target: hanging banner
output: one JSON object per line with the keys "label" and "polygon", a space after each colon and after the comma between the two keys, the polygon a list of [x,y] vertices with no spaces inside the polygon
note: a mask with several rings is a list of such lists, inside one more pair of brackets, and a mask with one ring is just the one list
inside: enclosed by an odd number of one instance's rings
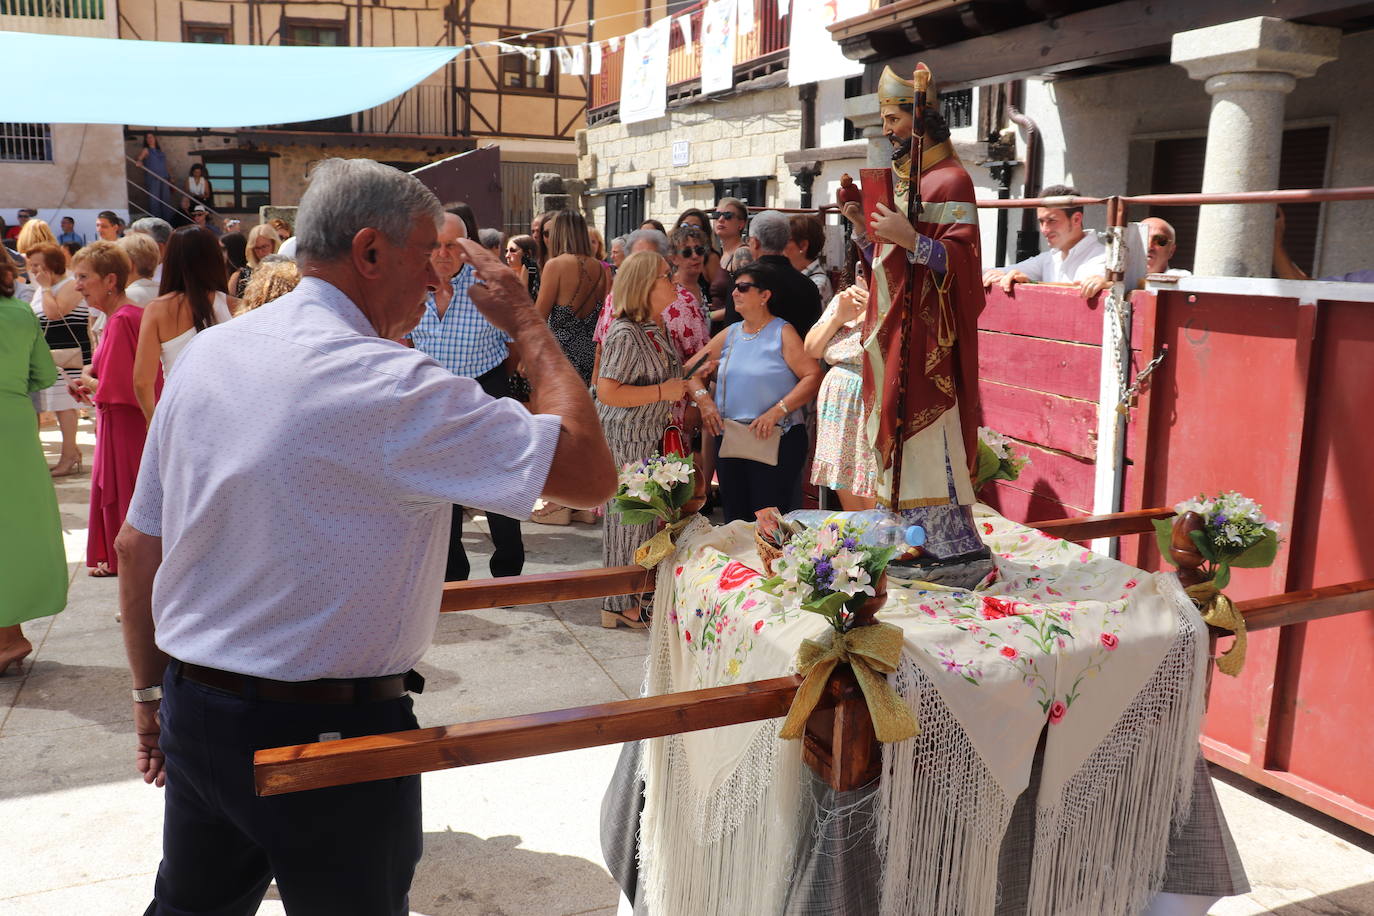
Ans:
{"label": "hanging banner", "polygon": [[553,49],[558,61],[560,75],[571,75],[572,71],[572,59],[570,50],[562,46],[558,46]]}
{"label": "hanging banner", "polygon": [[701,90],[703,94],[732,90],[736,36],[735,25],[737,0],[710,0],[703,11],[701,34]]}
{"label": "hanging banner", "polygon": [[583,77],[586,73],[585,45],[575,45],[569,49],[571,58],[570,68],[572,76]]}
{"label": "hanging banner", "polygon": [[664,17],[651,25],[626,36],[621,89],[620,122],[629,124],[661,117],[666,113],[666,103],[671,19]]}
{"label": "hanging banner", "polygon": [[790,0],[778,0],[777,7],[778,5],[778,15],[780,19],[788,15],[790,8]]}
{"label": "hanging banner", "polygon": [[549,75],[551,71],[551,54],[549,48],[541,48],[538,50],[539,62],[539,76],[544,77]]}
{"label": "hanging banner", "polygon": [[608,46],[612,52],[616,52],[620,50],[621,44],[621,40],[620,36],[612,36],[608,41]]}
{"label": "hanging banner", "polygon": [[676,20],[683,39],[685,52],[689,55],[695,54],[692,31],[691,14],[679,16]]}
{"label": "hanging banner", "polygon": [[867,0],[793,0],[791,5],[789,55],[789,84],[795,86],[835,78],[850,77],[863,74],[863,63],[845,57],[827,27],[836,22],[866,13],[869,9]]}
{"label": "hanging banner", "polygon": [[737,32],[741,35],[747,35],[753,32],[755,24],[755,11],[754,0],[737,0]]}
{"label": "hanging banner", "polygon": [[590,74],[594,76],[601,74],[603,53],[600,42],[595,42],[590,45]]}

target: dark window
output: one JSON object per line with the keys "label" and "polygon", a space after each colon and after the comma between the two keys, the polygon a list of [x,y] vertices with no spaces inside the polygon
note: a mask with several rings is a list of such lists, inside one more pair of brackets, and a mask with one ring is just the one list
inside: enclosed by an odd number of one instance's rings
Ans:
{"label": "dark window", "polygon": [[51,162],[53,158],[52,150],[51,125],[46,123],[0,122],[0,161],[31,162]]}
{"label": "dark window", "polygon": [[973,92],[971,88],[942,93],[940,97],[940,106],[942,114],[951,129],[968,127],[972,125]]}
{"label": "dark window", "polygon": [[739,199],[748,207],[759,207],[766,206],[767,198],[767,186],[770,179],[767,175],[762,177],[737,178],[713,181],[715,200],[719,200],[724,197],[733,197]]}
{"label": "dark window", "polygon": [[208,154],[204,154],[204,163],[213,191],[212,208],[221,211],[251,211],[271,203],[269,159],[265,156],[236,156],[232,158],[213,158]]}
{"label": "dark window", "polygon": [[[511,92],[549,94],[556,93],[557,62],[551,55],[549,74],[539,76],[539,54],[532,59],[526,58],[523,54],[504,52],[499,56],[499,83],[502,90]],[[522,39],[520,33],[503,33],[502,39],[518,46],[548,49],[553,46],[553,38],[549,36],[534,36]]]}
{"label": "dark window", "polygon": [[[845,79],[844,94],[845,99],[855,98],[863,95],[862,82],[862,75]],[[844,140],[849,141],[863,139],[862,130],[854,125],[849,119],[844,119],[843,125],[844,131]]]}
{"label": "dark window", "polygon": [[329,47],[344,46],[348,45],[346,23],[299,21],[286,20],[281,27],[281,44],[287,46],[322,46]]}
{"label": "dark window", "polygon": [[613,239],[638,229],[645,219],[644,188],[634,188],[619,190],[608,190],[605,195],[606,220],[605,229],[605,238],[608,245]]}
{"label": "dark window", "polygon": [[230,27],[226,25],[199,23],[183,23],[183,41],[189,43],[227,44],[232,43]]}
{"label": "dark window", "polygon": [[[1309,189],[1324,187],[1330,129],[1322,126],[1285,130],[1282,138],[1278,189]],[[1206,145],[1205,136],[1156,141],[1151,193],[1197,193],[1201,191]],[[1310,275],[1314,267],[1321,208],[1321,203],[1283,204],[1286,225],[1285,246],[1294,263]],[[1151,207],[1148,215],[1168,221],[1175,228],[1177,249],[1170,266],[1192,269],[1196,250],[1199,207]]]}

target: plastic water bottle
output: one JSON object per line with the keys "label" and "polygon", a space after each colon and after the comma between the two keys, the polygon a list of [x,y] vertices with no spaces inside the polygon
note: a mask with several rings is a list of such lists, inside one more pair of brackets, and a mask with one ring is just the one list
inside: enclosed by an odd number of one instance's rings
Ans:
{"label": "plastic water bottle", "polygon": [[875,508],[858,511],[796,510],[784,516],[784,521],[795,523],[807,528],[816,528],[831,521],[841,521],[864,529],[858,541],[865,546],[886,547],[890,546],[911,547],[922,547],[926,541],[926,531],[922,526],[908,523],[905,519],[887,510]]}

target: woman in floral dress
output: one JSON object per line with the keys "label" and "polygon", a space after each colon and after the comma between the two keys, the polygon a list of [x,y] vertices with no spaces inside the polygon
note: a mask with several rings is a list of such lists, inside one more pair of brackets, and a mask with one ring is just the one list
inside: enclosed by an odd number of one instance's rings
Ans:
{"label": "woman in floral dress", "polygon": [[850,512],[875,506],[876,461],[865,432],[865,416],[862,398],[862,325],[867,303],[867,291],[855,285],[833,297],[822,316],[804,340],[806,355],[823,359],[830,367],[823,380],[818,394],[816,447],[812,465],[811,483],[835,489],[843,509]]}

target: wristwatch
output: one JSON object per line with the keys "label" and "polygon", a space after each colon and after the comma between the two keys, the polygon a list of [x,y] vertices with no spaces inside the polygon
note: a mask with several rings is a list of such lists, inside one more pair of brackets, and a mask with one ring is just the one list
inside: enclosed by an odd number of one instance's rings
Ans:
{"label": "wristwatch", "polygon": [[704,388],[700,388],[691,392],[691,398],[696,399],[708,395],[708,390]]}
{"label": "wristwatch", "polygon": [[161,701],[163,694],[161,685],[154,685],[149,687],[132,689],[131,691],[134,702],[143,703]]}

